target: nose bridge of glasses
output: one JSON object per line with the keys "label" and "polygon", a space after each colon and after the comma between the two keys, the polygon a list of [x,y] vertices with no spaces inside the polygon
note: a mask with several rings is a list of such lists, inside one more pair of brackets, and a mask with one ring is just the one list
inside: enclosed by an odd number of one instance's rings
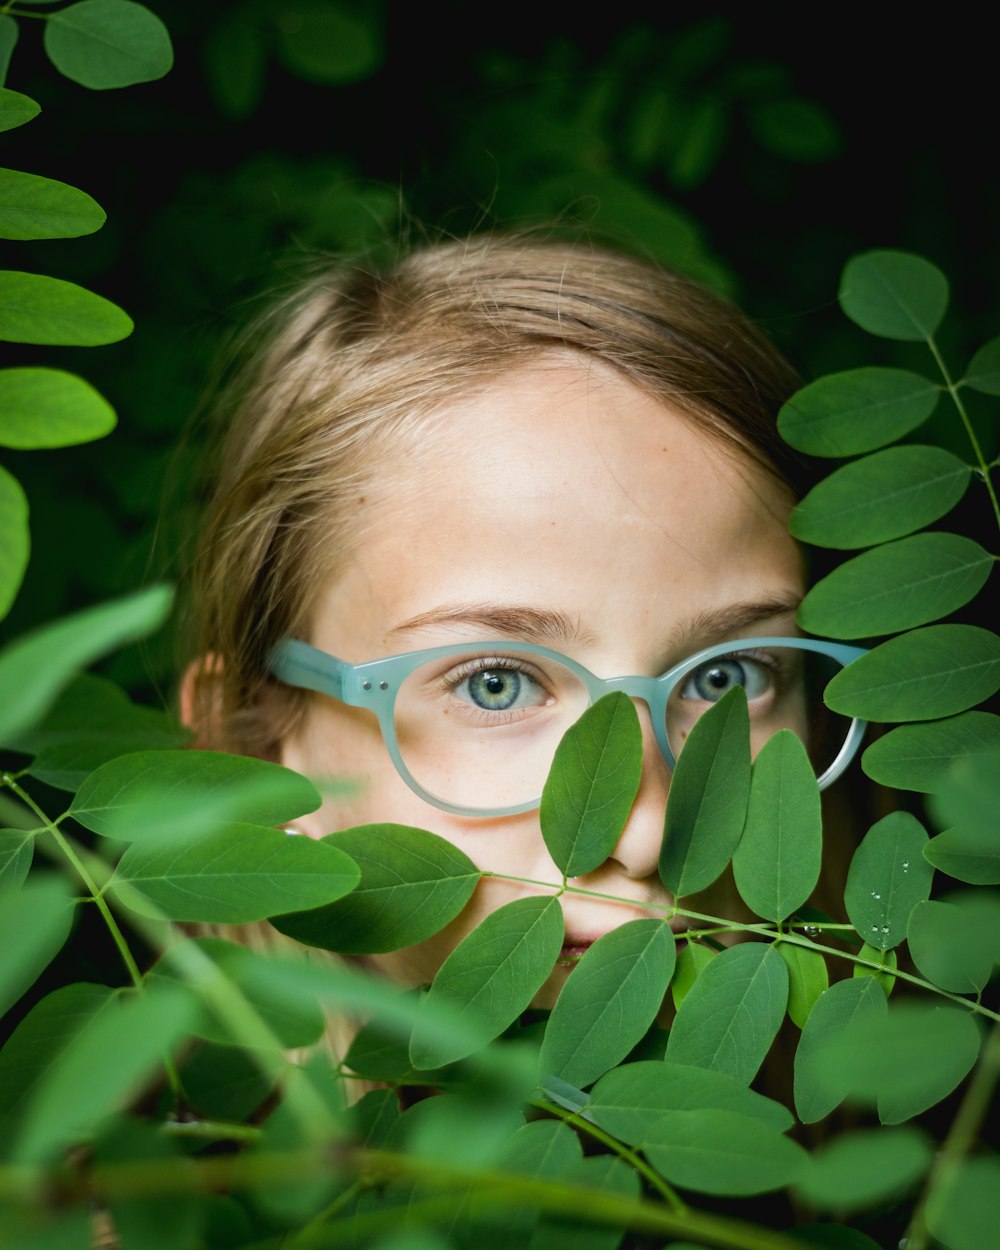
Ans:
{"label": "nose bridge of glasses", "polygon": [[642,701],[647,707],[655,738],[661,752],[669,767],[673,768],[675,761],[668,742],[666,727],[666,689],[661,678],[637,675],[605,679],[600,682],[600,695],[620,691],[635,699]]}

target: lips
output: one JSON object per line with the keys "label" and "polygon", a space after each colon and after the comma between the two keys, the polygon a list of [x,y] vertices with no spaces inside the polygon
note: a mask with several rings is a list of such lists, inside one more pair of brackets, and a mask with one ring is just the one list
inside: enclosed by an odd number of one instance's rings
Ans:
{"label": "lips", "polygon": [[[614,930],[610,929],[600,933],[585,935],[569,934],[562,947],[556,966],[573,967],[597,940]],[[670,918],[669,925],[676,938],[682,939],[686,933],[688,927],[687,922],[681,915]]]}

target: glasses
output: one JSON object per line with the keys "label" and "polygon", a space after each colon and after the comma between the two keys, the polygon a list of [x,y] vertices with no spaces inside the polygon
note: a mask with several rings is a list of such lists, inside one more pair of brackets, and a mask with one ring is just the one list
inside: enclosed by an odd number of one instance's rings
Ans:
{"label": "glasses", "polygon": [[648,704],[656,739],[668,765],[673,769],[684,741],[699,718],[733,686],[742,686],[746,693],[753,755],[781,728],[793,729],[805,743],[821,788],[833,783],[856,754],[866,723],[831,712],[822,699],[829,680],[865,651],[859,647],[803,638],[750,638],[703,649],[657,677],[627,676],[602,679],[561,653],[539,645],[506,641],[445,645],[353,665],[299,640],[284,639],[269,659],[271,672],[285,684],[326,694],[350,706],[368,708],[376,715],[388,753],[401,777],[416,794],[441,810],[467,816],[503,816],[536,809],[560,739],[591,704],[608,692],[621,691]]}

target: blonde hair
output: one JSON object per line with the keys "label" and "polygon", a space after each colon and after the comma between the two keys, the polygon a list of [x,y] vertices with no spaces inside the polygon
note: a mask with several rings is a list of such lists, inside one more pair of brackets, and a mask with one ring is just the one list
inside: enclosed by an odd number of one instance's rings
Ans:
{"label": "blonde hair", "polygon": [[794,485],[803,468],[776,434],[775,413],[798,381],[782,357],[737,309],[685,278],[623,254],[563,242],[493,236],[427,246],[384,268],[357,264],[322,267],[248,336],[253,354],[237,385],[192,585],[196,654],[206,658],[195,696],[195,721],[208,745],[268,757],[302,714],[303,695],[278,686],[267,673],[267,658],[280,636],[302,634],[318,585],[335,573],[357,536],[356,507],[382,451],[416,449],[433,411],[551,350],[569,349],[600,360],[713,436]]}

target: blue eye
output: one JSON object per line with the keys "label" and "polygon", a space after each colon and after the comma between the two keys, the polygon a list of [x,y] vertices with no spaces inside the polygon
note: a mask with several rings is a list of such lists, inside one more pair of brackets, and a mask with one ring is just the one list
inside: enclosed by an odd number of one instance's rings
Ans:
{"label": "blue eye", "polygon": [[735,686],[743,686],[748,699],[760,698],[770,687],[770,676],[764,665],[747,657],[722,656],[699,665],[686,679],[681,692],[681,698],[709,702],[716,702]]}
{"label": "blue eye", "polygon": [[448,681],[453,694],[479,710],[492,713],[514,711],[544,705],[547,701],[546,692],[538,681],[512,661],[508,663],[495,659],[465,672]]}

